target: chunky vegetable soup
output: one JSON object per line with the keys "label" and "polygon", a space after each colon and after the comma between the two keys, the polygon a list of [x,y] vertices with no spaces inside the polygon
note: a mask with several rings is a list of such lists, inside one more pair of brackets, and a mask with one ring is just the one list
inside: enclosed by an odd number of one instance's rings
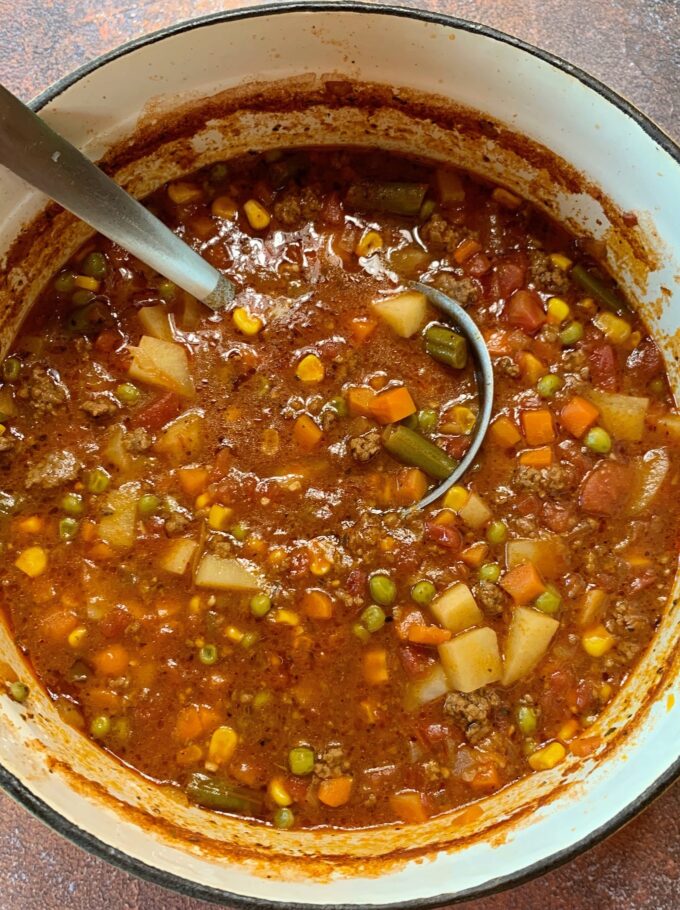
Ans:
{"label": "chunky vegetable soup", "polygon": [[[658,349],[594,257],[594,247],[577,241],[516,195],[468,175],[381,153],[308,150],[228,161],[162,188],[147,201],[150,208],[240,287],[233,309],[215,314],[100,236],[87,243],[49,284],[2,366],[0,451],[4,603],[17,640],[64,718],[128,765],[201,807],[254,817],[282,828],[419,822],[596,748],[601,740],[588,729],[622,685],[652,636],[667,599],[677,563],[680,425]],[[472,471],[432,507],[409,509],[454,468],[470,443],[480,402],[466,341],[410,286],[414,278],[433,285],[464,305],[487,337],[497,383],[492,427]],[[6,683],[11,698],[30,701],[29,687],[16,679]]]}

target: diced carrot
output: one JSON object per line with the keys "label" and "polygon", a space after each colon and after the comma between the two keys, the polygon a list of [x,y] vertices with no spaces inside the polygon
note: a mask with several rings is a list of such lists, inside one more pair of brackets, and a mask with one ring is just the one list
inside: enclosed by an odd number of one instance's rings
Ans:
{"label": "diced carrot", "polygon": [[100,541],[93,544],[88,553],[89,558],[96,561],[103,561],[112,559],[117,557],[118,553],[114,548],[102,541]]}
{"label": "diced carrot", "polygon": [[454,259],[460,266],[471,257],[482,250],[482,245],[477,241],[472,238],[466,238],[457,246],[453,254]]}
{"label": "diced carrot", "polygon": [[179,469],[178,474],[180,485],[184,491],[190,496],[195,497],[204,491],[209,477],[209,472],[207,468],[199,467],[186,467]]}
{"label": "diced carrot", "polygon": [[545,444],[552,443],[555,439],[555,432],[552,414],[549,409],[522,410],[520,417],[524,434],[529,445],[534,446],[540,446]]}
{"label": "diced carrot", "polygon": [[580,438],[597,420],[599,416],[599,411],[597,407],[581,396],[574,396],[565,404],[560,413],[560,421],[565,428],[576,438]]}
{"label": "diced carrot", "polygon": [[422,499],[428,488],[428,480],[424,472],[417,468],[404,468],[398,472],[396,484],[396,489],[395,498],[397,503],[403,505],[409,505]]}
{"label": "diced carrot", "polygon": [[358,345],[367,340],[374,332],[378,324],[377,320],[369,317],[355,317],[350,322],[350,331],[353,339]]}
{"label": "diced carrot", "polygon": [[548,467],[553,463],[553,450],[551,446],[541,446],[541,447],[525,450],[519,453],[518,458],[520,464],[537,468]]}
{"label": "diced carrot", "polygon": [[120,695],[108,689],[98,689],[89,689],[87,697],[87,703],[90,710],[113,714],[117,714],[120,710],[122,706],[122,699]]}
{"label": "diced carrot", "polygon": [[363,662],[363,674],[366,681],[371,684],[376,685],[387,682],[389,675],[387,665],[387,655],[385,649],[374,649],[365,652]]}
{"label": "diced carrot", "polygon": [[408,390],[404,385],[389,389],[376,395],[371,402],[370,408],[372,416],[381,424],[389,424],[402,420],[416,412],[416,406]]}
{"label": "diced carrot", "polygon": [[354,387],[347,390],[346,396],[348,408],[350,416],[360,416],[369,417],[373,416],[371,408],[372,403],[377,394],[371,389],[366,387]]}
{"label": "diced carrot", "polygon": [[332,617],[333,613],[333,603],[331,597],[326,593],[320,590],[315,589],[306,592],[303,596],[300,606],[303,612],[308,616],[315,619],[328,619]]}
{"label": "diced carrot", "polygon": [[548,368],[545,363],[533,354],[525,351],[518,354],[517,360],[522,376],[528,384],[534,385],[544,376],[548,373]]}
{"label": "diced carrot", "polygon": [[520,442],[522,438],[521,434],[513,421],[505,415],[500,415],[491,425],[489,430],[491,439],[498,445],[508,448],[513,446]]}
{"label": "diced carrot", "polygon": [[407,824],[415,824],[425,822],[429,817],[424,805],[422,796],[419,792],[413,791],[405,791],[389,796],[389,802],[390,806],[395,815]]}
{"label": "diced carrot", "polygon": [[602,743],[602,738],[596,735],[590,736],[582,736],[569,742],[569,748],[572,753],[578,757],[585,757],[597,749]]}
{"label": "diced carrot", "polygon": [[545,591],[546,587],[539,573],[532,563],[524,563],[513,568],[504,575],[500,582],[501,587],[509,594],[517,604],[522,605],[529,604]]}
{"label": "diced carrot", "polygon": [[317,446],[323,435],[322,431],[310,416],[302,413],[295,421],[293,428],[293,438],[297,445],[304,451],[309,452]]}
{"label": "diced carrot", "polygon": [[352,777],[346,776],[325,779],[320,782],[318,792],[318,799],[325,805],[334,808],[341,806],[347,803],[350,797],[352,789],[353,781]]}
{"label": "diced carrot", "polygon": [[80,535],[84,542],[91,542],[97,537],[97,528],[96,523],[90,520],[86,520],[81,523],[80,531]]}
{"label": "diced carrot", "polygon": [[173,733],[178,740],[186,742],[200,738],[215,729],[222,721],[222,717],[215,709],[202,705],[188,705],[178,712]]}
{"label": "diced carrot", "polygon": [[488,552],[488,546],[485,542],[481,541],[466,548],[460,553],[460,557],[465,564],[473,568],[478,568],[482,563]]}
{"label": "diced carrot", "polygon": [[456,512],[449,508],[445,508],[438,512],[432,521],[431,524],[436,526],[449,527],[456,525],[457,521],[457,517]]}
{"label": "diced carrot", "polygon": [[126,671],[129,664],[129,655],[127,649],[119,643],[115,643],[99,651],[92,656],[91,660],[97,672],[103,676],[114,677],[121,677]]}
{"label": "diced carrot", "polygon": [[70,610],[59,608],[54,608],[43,615],[40,623],[44,634],[50,641],[62,643],[66,641],[68,635],[78,625],[78,619],[76,614]]}
{"label": "diced carrot", "polygon": [[451,638],[452,634],[449,630],[443,629],[438,626],[425,624],[413,624],[408,628],[407,635],[407,640],[413,644],[437,646],[447,641]]}
{"label": "diced carrot", "polygon": [[31,515],[19,520],[18,524],[18,528],[21,532],[29,534],[40,533],[44,528],[45,523],[44,518],[38,515]]}
{"label": "diced carrot", "polygon": [[489,762],[479,767],[471,782],[472,789],[478,792],[484,792],[498,789],[502,783],[496,763]]}

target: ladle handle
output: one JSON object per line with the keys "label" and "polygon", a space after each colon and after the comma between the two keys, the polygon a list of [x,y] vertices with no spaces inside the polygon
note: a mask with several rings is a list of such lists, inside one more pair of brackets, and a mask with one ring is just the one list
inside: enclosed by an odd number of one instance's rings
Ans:
{"label": "ladle handle", "polygon": [[28,107],[0,84],[0,163],[33,186],[186,291],[215,309],[225,306],[235,296],[232,284],[77,149],[53,130]]}

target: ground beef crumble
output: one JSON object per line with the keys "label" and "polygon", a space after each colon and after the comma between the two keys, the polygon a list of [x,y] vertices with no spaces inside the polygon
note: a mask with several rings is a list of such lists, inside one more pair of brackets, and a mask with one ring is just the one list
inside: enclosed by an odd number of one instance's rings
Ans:
{"label": "ground beef crumble", "polygon": [[456,724],[460,726],[470,744],[474,745],[489,735],[493,729],[493,714],[501,705],[501,698],[496,690],[485,688],[470,693],[452,692],[446,697],[444,704],[444,712],[451,716]]}
{"label": "ground beef crumble", "polygon": [[129,431],[123,438],[123,445],[127,451],[133,454],[139,454],[147,451],[152,444],[152,438],[146,429],[140,427]]}
{"label": "ground beef crumble", "polygon": [[55,372],[40,366],[34,366],[26,380],[19,388],[17,392],[17,397],[29,401],[38,417],[48,414],[55,414],[59,408],[65,403],[68,397],[68,391]]}
{"label": "ground beef crumble", "polygon": [[111,416],[118,411],[119,405],[111,399],[104,397],[96,397],[87,400],[80,404],[80,409],[96,419],[102,417],[106,417]]}
{"label": "ground beef crumble", "polygon": [[30,467],[27,473],[25,483],[27,488],[38,486],[47,489],[55,488],[76,479],[80,470],[81,466],[73,453],[64,450],[50,453],[43,459]]}
{"label": "ground beef crumble", "polygon": [[565,271],[555,266],[548,255],[540,250],[530,252],[530,273],[531,281],[538,290],[547,293],[565,293],[569,287],[569,279]]}
{"label": "ground beef crumble", "polygon": [[536,494],[542,498],[561,494],[573,489],[576,483],[573,469],[567,464],[555,464],[544,468],[539,468],[523,465],[518,466],[514,471],[512,484],[516,489]]}
{"label": "ground beef crumble", "polygon": [[480,289],[477,283],[472,279],[468,277],[458,277],[448,272],[442,272],[434,278],[433,283],[436,288],[464,307],[468,307],[477,302],[480,296]]}
{"label": "ground beef crumble", "polygon": [[507,601],[507,597],[499,586],[489,581],[482,580],[476,586],[474,592],[477,601],[488,614],[497,615],[501,613]]}
{"label": "ground beef crumble", "polygon": [[315,220],[323,206],[323,201],[310,187],[296,188],[287,189],[274,204],[273,211],[277,220],[286,227],[292,227],[306,222]]}
{"label": "ground beef crumble", "polygon": [[360,463],[368,462],[372,458],[381,450],[380,432],[374,428],[365,434],[360,436],[350,438],[349,443],[349,450],[351,455],[354,460]]}
{"label": "ground beef crumble", "polygon": [[346,773],[350,768],[350,764],[346,758],[342,749],[339,745],[331,745],[319,754],[318,758],[314,766],[314,773],[318,779],[326,779],[339,777]]}

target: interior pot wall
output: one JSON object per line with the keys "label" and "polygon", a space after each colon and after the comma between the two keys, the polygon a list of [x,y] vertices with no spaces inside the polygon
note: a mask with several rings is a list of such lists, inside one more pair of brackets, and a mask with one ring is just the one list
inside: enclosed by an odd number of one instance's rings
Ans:
{"label": "interior pot wall", "polygon": [[[509,133],[500,122],[459,107],[458,86],[472,59],[473,47],[464,50],[462,70],[456,69],[455,98],[432,95],[446,80],[426,78],[429,93],[422,92],[422,42],[451,41],[431,26],[400,66],[403,88],[395,92],[364,81],[338,93],[338,83],[356,79],[356,65],[343,58],[332,77],[320,78],[312,69],[333,46],[330,35],[296,14],[295,42],[305,37],[304,54],[292,55],[310,71],[301,79],[299,72],[265,88],[236,86],[207,97],[202,93],[217,86],[205,72],[193,73],[196,43],[181,34],[124,59],[140,74],[157,66],[173,87],[158,98],[142,78],[133,91],[129,72],[119,97],[99,109],[100,133],[88,138],[92,112],[116,73],[94,74],[56,101],[46,113],[64,132],[105,156],[109,170],[135,195],[144,196],[163,181],[229,155],[282,146],[340,144],[375,145],[455,163],[506,183],[570,223],[574,229],[606,238],[612,252],[612,267],[644,306],[659,332],[673,328],[660,286],[671,283],[674,266],[657,235],[668,236],[664,219],[641,215],[646,231],[626,226],[620,208],[634,208],[634,193],[607,195],[539,144]],[[318,888],[336,875],[367,876],[393,874],[372,902],[397,900],[414,887],[403,861],[417,853],[434,857],[438,848],[458,846],[461,856],[474,848],[477,862],[490,862],[502,873],[495,844],[511,844],[553,811],[581,813],[574,796],[588,774],[593,787],[602,769],[599,755],[526,780],[469,809],[406,831],[399,827],[347,835],[341,832],[277,832],[192,809],[170,792],[151,787],[107,758],[58,719],[49,700],[38,692],[31,699],[28,712],[0,698],[0,761],[63,815],[129,853],[185,877],[240,892],[282,899],[281,879],[297,880],[296,897],[319,900]],[[4,219],[0,245],[6,255],[6,269],[0,277],[0,333],[6,344],[46,278],[87,237],[87,229],[63,211],[38,219],[39,242],[15,243],[28,214],[38,213],[45,201],[3,174],[0,187]],[[625,693],[612,705],[594,732],[617,728],[606,744],[608,775],[619,772],[631,740],[617,734],[633,729],[650,707],[659,716],[659,696],[671,683],[670,669],[678,632],[669,613],[654,646]],[[340,49],[365,47],[364,24],[370,18],[374,40],[387,19],[376,16],[335,26]],[[226,40],[236,50],[239,36],[217,24],[198,37],[207,43],[205,58]],[[417,885],[419,894],[452,890],[448,875],[442,872]],[[26,675],[9,635],[0,631],[0,656]],[[489,872],[459,868],[458,888],[489,877]],[[335,881],[328,901],[356,901],[356,896]],[[268,20],[258,20],[265,40],[278,43],[279,35]],[[538,125],[527,115],[514,125],[535,135]],[[359,67],[371,75],[373,55],[364,54]],[[456,41],[489,41],[466,33],[456,33]],[[508,856],[508,869],[523,864],[524,858]],[[440,67],[449,60],[443,47],[437,60]],[[393,39],[404,40],[400,19]],[[173,59],[173,79],[162,59]],[[397,66],[387,50],[384,65]],[[668,357],[675,352],[662,333]],[[120,142],[137,118],[136,129]],[[660,679],[658,666],[669,668]]]}

